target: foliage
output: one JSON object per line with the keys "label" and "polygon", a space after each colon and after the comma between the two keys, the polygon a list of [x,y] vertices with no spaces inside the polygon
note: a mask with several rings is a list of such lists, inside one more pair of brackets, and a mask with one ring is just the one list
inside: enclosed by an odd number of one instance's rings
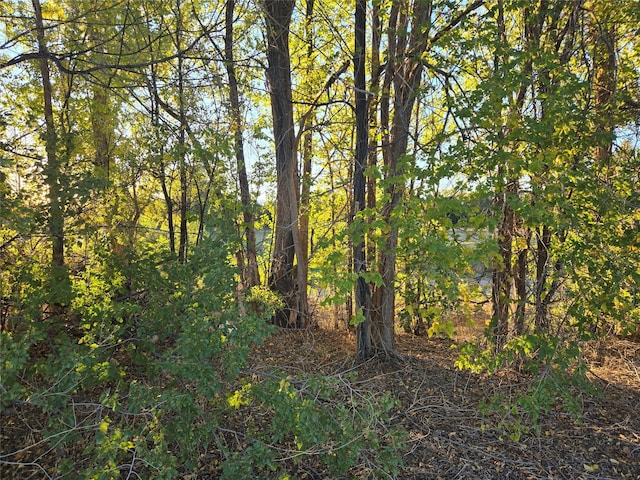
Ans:
{"label": "foliage", "polygon": [[[414,333],[454,336],[454,318],[471,320],[470,306],[489,305],[492,317],[484,338],[462,348],[458,366],[478,373],[503,374],[514,369],[530,383],[515,396],[498,397],[491,407],[499,413],[505,431],[515,438],[557,404],[577,413],[574,393],[586,387],[580,342],[604,336],[638,337],[640,330],[639,171],[640,17],[634,2],[418,1],[367,1],[366,88],[354,88],[352,7],[338,2],[239,2],[224,24],[226,2],[70,1],[0,1],[0,409],[23,410],[43,421],[37,438],[59,460],[57,474],[102,478],[129,476],[172,478],[196,467],[201,453],[225,452],[224,475],[287,475],[282,447],[297,461],[312,457],[337,476],[348,476],[359,462],[379,466],[379,472],[394,475],[395,435],[376,437],[374,425],[387,427],[388,398],[348,396],[339,378],[249,379],[243,370],[252,347],[271,332],[264,320],[287,307],[307,321],[303,296],[342,306],[354,325],[375,318],[372,338],[390,353],[397,324]],[[355,92],[367,94],[366,205],[353,205]],[[224,416],[247,412],[247,419],[268,418],[242,437],[248,442],[237,452],[227,447]],[[273,17],[263,15],[265,6],[294,8],[290,26],[272,39],[277,44],[289,34],[287,59],[283,45],[268,49]],[[245,289],[251,233],[256,237],[261,278],[277,281]],[[362,279],[373,303],[370,312],[353,305],[353,290]],[[363,242],[367,265],[354,274],[352,245]],[[249,191],[239,186],[242,168],[249,170]],[[233,56],[222,51],[233,29]],[[235,71],[234,102],[228,79],[229,66]],[[272,127],[282,120],[281,137],[274,140]]]}
{"label": "foliage", "polygon": [[513,338],[506,343],[505,347],[496,354],[493,343],[484,349],[473,343],[467,343],[460,346],[460,355],[455,365],[461,369],[468,369],[477,373],[495,374],[515,369],[523,381],[524,389],[517,384],[513,386],[514,391],[511,395],[496,394],[490,402],[480,406],[481,411],[486,415],[493,413],[498,415],[497,427],[514,442],[518,442],[521,436],[525,434],[532,428],[536,433],[540,433],[540,421],[543,415],[553,411],[564,410],[577,419],[581,417],[582,409],[581,399],[583,395],[596,393],[596,389],[586,376],[587,371],[578,342],[547,334],[529,334]]}
{"label": "foliage", "polygon": [[[238,374],[252,342],[259,342],[269,333],[263,320],[254,316],[239,316],[233,305],[233,268],[227,263],[224,245],[213,242],[194,255],[194,261],[188,266],[157,263],[162,260],[154,255],[136,258],[135,266],[126,271],[117,268],[113,259],[98,253],[83,273],[75,278],[73,311],[67,313],[68,331],[61,331],[47,343],[44,333],[48,323],[34,321],[26,332],[3,332],[3,389],[2,406],[25,405],[38,408],[48,418],[42,437],[55,451],[64,452],[83,441],[86,446],[81,456],[71,456],[59,464],[59,474],[74,472],[87,478],[119,478],[122,467],[156,478],[174,478],[178,467],[194,467],[192,452],[209,444],[219,410],[214,403],[222,384]],[[123,292],[125,279],[143,275],[146,289],[133,293]],[[89,402],[78,401],[88,395]]]}
{"label": "foliage", "polygon": [[[365,463],[371,476],[380,477],[393,476],[397,474],[401,465],[400,449],[406,433],[400,429],[388,426],[389,412],[395,403],[386,393],[372,397],[351,391],[346,379],[338,377],[314,376],[303,378],[269,374],[265,380],[259,383],[247,383],[228,398],[229,404],[243,412],[249,418],[245,440],[248,446],[240,451],[229,452],[223,468],[223,478],[278,477],[288,476],[286,459],[293,460],[293,465],[317,463],[326,467],[332,478],[343,478],[352,468]],[[380,434],[380,426],[385,426],[386,434]]]}
{"label": "foliage", "polygon": [[[44,338],[46,323],[32,322],[26,332],[2,332],[2,408],[21,406],[38,409],[47,421],[41,439],[60,455],[57,474],[63,477],[74,474],[84,478],[120,478],[122,472],[133,472],[146,478],[174,478],[199,466],[198,456],[221,448],[226,459],[221,466],[223,477],[251,476],[251,472],[284,471],[282,448],[293,448],[299,461],[305,456],[318,457],[334,475],[343,475],[366,455],[378,458],[371,462],[379,472],[397,472],[401,434],[391,430],[386,438],[377,435],[378,424],[388,422],[387,413],[394,403],[390,398],[361,396],[340,401],[346,382],[321,376],[300,380],[285,378],[250,384],[234,393],[227,393],[229,386],[240,381],[250,348],[271,333],[267,322],[279,303],[268,290],[253,289],[247,299],[255,307],[240,315],[235,295],[235,269],[227,262],[228,252],[222,242],[210,241],[197,248],[187,265],[176,264],[153,253],[139,256],[126,268],[104,253],[97,252],[92,263],[74,281],[73,311],[67,317],[77,319],[72,331],[60,332],[49,344]],[[240,452],[227,450],[218,440],[225,430],[225,419],[237,408],[247,409],[247,446]],[[272,414],[271,425],[252,425],[253,419]],[[141,291],[127,293],[126,278],[135,279],[127,288],[146,287]],[[73,453],[81,443],[84,447],[81,454]]]}

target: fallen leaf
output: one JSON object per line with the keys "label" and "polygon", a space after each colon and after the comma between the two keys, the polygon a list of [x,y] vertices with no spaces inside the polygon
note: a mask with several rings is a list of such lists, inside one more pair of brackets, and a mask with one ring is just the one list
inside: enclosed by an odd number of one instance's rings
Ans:
{"label": "fallen leaf", "polygon": [[596,464],[591,465],[585,464],[583,466],[586,471],[589,472],[594,472],[598,470],[600,465]]}

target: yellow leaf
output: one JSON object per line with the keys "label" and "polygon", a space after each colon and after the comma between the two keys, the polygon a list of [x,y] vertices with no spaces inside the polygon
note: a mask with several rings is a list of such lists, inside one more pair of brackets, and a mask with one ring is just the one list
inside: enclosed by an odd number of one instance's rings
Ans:
{"label": "yellow leaf", "polygon": [[598,470],[600,465],[596,464],[591,465],[585,464],[583,466],[586,471],[590,472],[594,472]]}
{"label": "yellow leaf", "polygon": [[109,422],[108,420],[104,420],[100,423],[99,427],[99,431],[104,434],[106,434],[108,430]]}
{"label": "yellow leaf", "polygon": [[230,407],[237,409],[244,405],[248,405],[251,403],[250,392],[251,388],[251,384],[246,384],[241,389],[237,390],[226,399]]}

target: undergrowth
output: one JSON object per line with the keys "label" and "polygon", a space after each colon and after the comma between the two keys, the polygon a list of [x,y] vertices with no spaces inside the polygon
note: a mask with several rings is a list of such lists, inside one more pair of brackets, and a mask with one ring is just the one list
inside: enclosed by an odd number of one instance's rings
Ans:
{"label": "undergrowth", "polygon": [[[11,328],[1,332],[0,367],[0,418],[4,424],[24,422],[31,431],[30,438],[0,456],[0,471],[7,476],[30,473],[50,478],[114,479],[127,478],[179,479],[198,471],[206,459],[216,459],[216,471],[221,478],[288,477],[290,469],[307,457],[334,478],[346,476],[357,467],[368,476],[390,476],[399,470],[401,430],[377,428],[387,423],[393,398],[344,394],[348,385],[339,378],[320,376],[299,379],[271,374],[248,383],[246,369],[248,353],[274,331],[268,321],[278,301],[263,292],[252,292],[249,304],[242,304],[235,289],[237,272],[228,262],[227,246],[215,242],[197,250],[186,266],[151,252],[121,263],[103,251],[72,280],[72,294],[67,306],[49,318],[42,318],[37,291],[45,286],[25,275],[21,289],[35,292],[11,308]],[[240,423],[228,423],[241,411],[246,412]],[[228,436],[245,439],[236,445],[229,442]],[[145,278],[145,284],[137,284],[136,278]]]}

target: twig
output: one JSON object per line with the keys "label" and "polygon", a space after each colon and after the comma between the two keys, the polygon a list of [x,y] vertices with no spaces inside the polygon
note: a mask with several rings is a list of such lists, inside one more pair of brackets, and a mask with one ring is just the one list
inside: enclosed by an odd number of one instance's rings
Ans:
{"label": "twig", "polygon": [[51,480],[53,479],[44,468],[39,463],[35,462],[14,462],[2,460],[0,460],[0,465],[12,465],[20,467],[30,467],[28,466],[36,467],[41,470],[46,477],[46,478]]}

